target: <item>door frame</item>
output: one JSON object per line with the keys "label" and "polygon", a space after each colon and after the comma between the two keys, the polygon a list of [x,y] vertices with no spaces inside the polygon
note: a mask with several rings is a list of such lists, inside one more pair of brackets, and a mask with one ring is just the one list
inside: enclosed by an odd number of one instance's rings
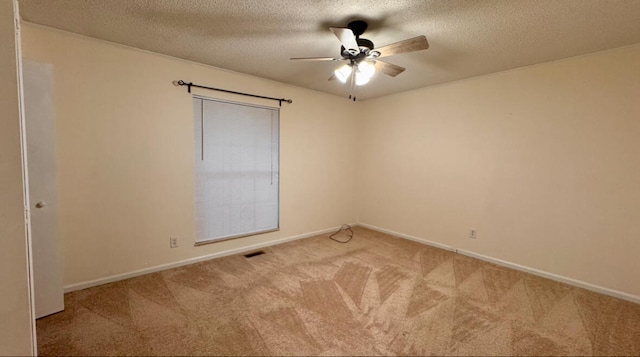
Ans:
{"label": "door frame", "polygon": [[30,310],[29,315],[31,327],[31,354],[37,356],[37,340],[35,316],[33,276],[32,251],[32,239],[30,217],[30,200],[29,194],[28,165],[26,135],[25,109],[23,85],[22,51],[21,38],[21,21],[18,0],[12,0],[13,4],[14,25],[15,33],[15,48],[17,75],[19,111],[21,151],[22,165],[22,178],[25,215],[25,225],[27,252],[28,278],[28,285],[27,283]]}

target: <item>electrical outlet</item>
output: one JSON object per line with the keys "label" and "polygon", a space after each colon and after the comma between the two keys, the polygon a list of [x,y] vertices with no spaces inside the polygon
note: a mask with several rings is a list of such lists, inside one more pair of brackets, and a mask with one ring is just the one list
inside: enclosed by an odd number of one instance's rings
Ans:
{"label": "electrical outlet", "polygon": [[469,238],[474,239],[478,238],[477,237],[477,231],[475,229],[471,229],[469,232]]}
{"label": "electrical outlet", "polygon": [[176,236],[171,236],[170,239],[170,248],[177,248],[178,246],[178,237]]}

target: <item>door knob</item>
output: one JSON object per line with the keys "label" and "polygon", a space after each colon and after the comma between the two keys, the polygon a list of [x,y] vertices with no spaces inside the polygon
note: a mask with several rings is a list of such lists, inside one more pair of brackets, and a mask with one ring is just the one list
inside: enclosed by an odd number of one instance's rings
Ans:
{"label": "door knob", "polygon": [[35,207],[38,208],[42,208],[46,206],[46,203],[43,201],[36,203]]}

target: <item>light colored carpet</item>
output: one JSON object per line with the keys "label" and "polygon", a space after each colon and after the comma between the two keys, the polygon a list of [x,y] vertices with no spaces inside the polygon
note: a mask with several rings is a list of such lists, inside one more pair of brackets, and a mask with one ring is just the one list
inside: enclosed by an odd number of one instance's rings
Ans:
{"label": "light colored carpet", "polygon": [[66,294],[65,311],[36,321],[40,355],[640,355],[640,305],[583,290],[460,255],[362,228],[356,228],[353,240],[346,244],[334,243],[327,235],[314,237],[264,249],[265,253],[248,259],[241,255],[227,257]]}

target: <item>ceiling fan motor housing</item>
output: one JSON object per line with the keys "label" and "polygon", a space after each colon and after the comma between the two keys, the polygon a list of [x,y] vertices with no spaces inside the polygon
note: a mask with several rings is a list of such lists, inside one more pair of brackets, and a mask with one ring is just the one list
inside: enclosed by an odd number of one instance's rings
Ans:
{"label": "ceiling fan motor housing", "polygon": [[373,50],[374,46],[373,42],[367,39],[361,38],[357,38],[356,40],[360,50],[360,52],[355,54],[350,52],[342,45],[340,52],[343,57],[355,60],[359,58],[368,56],[369,52]]}

